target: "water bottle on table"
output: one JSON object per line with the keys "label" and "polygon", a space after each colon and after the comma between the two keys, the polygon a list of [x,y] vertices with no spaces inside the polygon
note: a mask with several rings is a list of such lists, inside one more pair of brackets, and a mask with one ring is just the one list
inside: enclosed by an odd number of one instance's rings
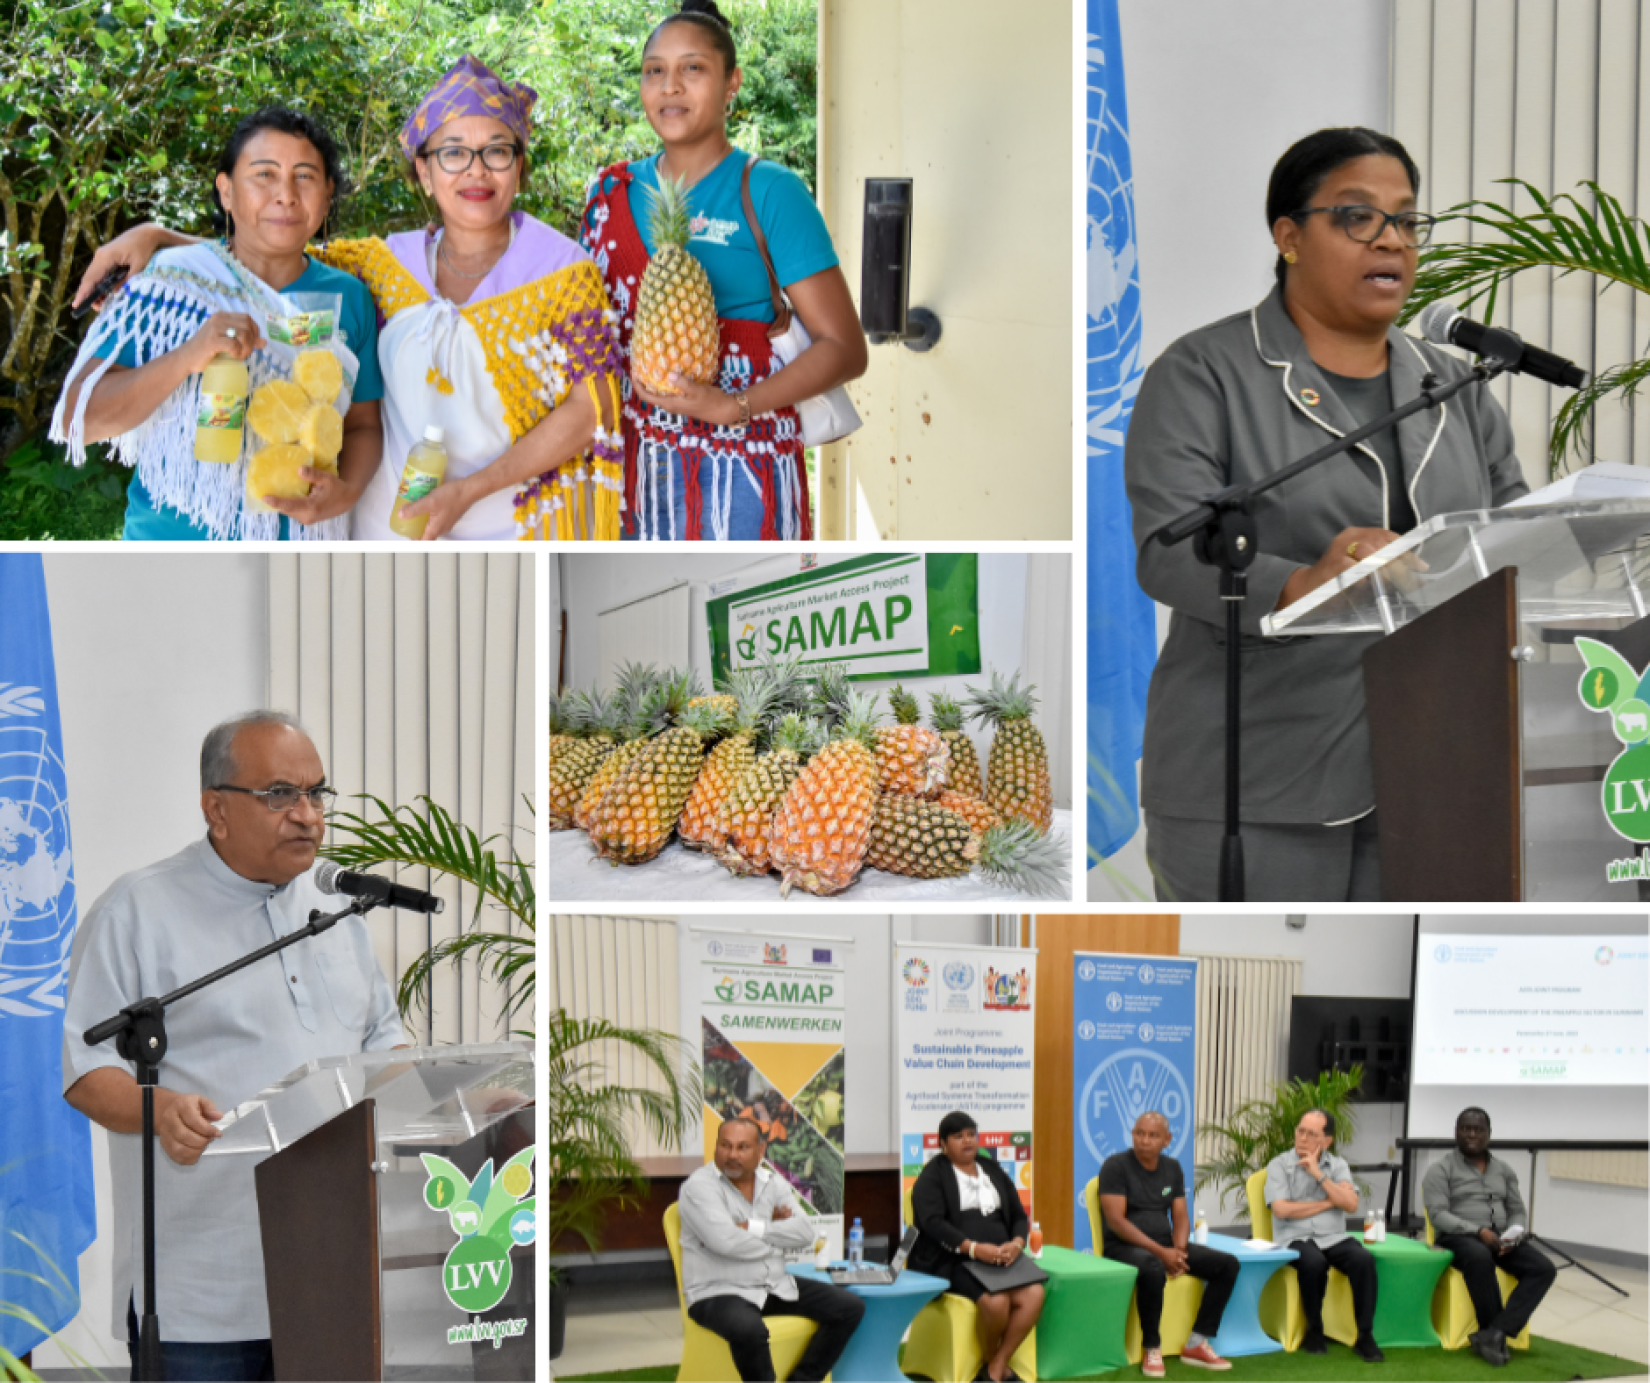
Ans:
{"label": "water bottle on table", "polygon": [[864,1261],[864,1234],[861,1219],[856,1217],[849,1232],[848,1243],[848,1256],[851,1266],[855,1268],[863,1267]]}

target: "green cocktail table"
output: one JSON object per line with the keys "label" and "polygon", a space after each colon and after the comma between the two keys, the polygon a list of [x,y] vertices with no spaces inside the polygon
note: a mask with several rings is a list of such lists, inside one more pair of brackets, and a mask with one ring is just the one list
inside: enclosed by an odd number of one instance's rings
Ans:
{"label": "green cocktail table", "polygon": [[1049,1274],[1044,1307],[1033,1335],[1016,1355],[1016,1362],[1035,1363],[1034,1379],[1080,1378],[1126,1365],[1124,1342],[1125,1325],[1138,1271],[1132,1266],[1054,1246],[1046,1246],[1037,1264]]}
{"label": "green cocktail table", "polygon": [[1379,1243],[1365,1245],[1377,1262],[1378,1296],[1374,1327],[1375,1342],[1384,1347],[1434,1347],[1442,1343],[1431,1322],[1431,1303],[1438,1281],[1454,1257],[1446,1250],[1430,1248],[1423,1242],[1402,1237],[1391,1237]]}

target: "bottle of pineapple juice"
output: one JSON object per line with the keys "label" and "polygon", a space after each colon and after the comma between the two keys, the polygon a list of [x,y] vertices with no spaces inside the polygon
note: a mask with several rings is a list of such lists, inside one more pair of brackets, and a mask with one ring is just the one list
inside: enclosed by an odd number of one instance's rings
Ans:
{"label": "bottle of pineapple juice", "polygon": [[408,455],[389,521],[390,529],[401,537],[421,538],[428,523],[428,515],[408,520],[399,517],[402,508],[427,496],[443,479],[448,459],[444,444],[444,429],[433,424],[425,428],[423,439],[412,448]]}
{"label": "bottle of pineapple juice", "polygon": [[226,354],[219,353],[202,373],[193,457],[200,462],[231,463],[239,460],[248,391],[248,372],[246,363]]}

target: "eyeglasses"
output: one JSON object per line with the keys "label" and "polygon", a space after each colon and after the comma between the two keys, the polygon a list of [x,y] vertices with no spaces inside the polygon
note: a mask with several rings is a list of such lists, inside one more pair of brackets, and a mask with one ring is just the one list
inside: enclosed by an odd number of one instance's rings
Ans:
{"label": "eyeglasses", "polygon": [[292,810],[301,798],[306,798],[312,808],[325,813],[336,796],[336,791],[322,784],[309,789],[302,789],[294,785],[279,783],[267,789],[259,790],[224,784],[217,785],[213,790],[238,793],[262,798],[269,809],[275,812],[286,812]]}
{"label": "eyeglasses", "polygon": [[494,143],[479,149],[455,145],[443,145],[432,151],[424,150],[424,156],[433,159],[444,172],[450,175],[462,174],[470,168],[475,158],[480,157],[484,167],[492,171],[502,172],[510,169],[523,152],[519,144]]}
{"label": "eyeglasses", "polygon": [[1313,213],[1324,212],[1351,238],[1361,243],[1373,243],[1379,239],[1389,224],[1395,225],[1405,245],[1413,248],[1425,245],[1430,237],[1436,218],[1427,214],[1411,211],[1389,214],[1369,205],[1311,207],[1289,214],[1297,223]]}

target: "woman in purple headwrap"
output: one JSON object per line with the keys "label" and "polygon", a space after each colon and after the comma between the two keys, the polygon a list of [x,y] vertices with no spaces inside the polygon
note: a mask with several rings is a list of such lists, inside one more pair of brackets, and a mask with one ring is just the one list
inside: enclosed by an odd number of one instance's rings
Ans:
{"label": "woman in purple headwrap", "polygon": [[[535,91],[503,80],[466,55],[421,101],[399,136],[414,175],[440,211],[440,225],[381,238],[329,242],[316,256],[364,280],[379,309],[385,445],[381,463],[352,512],[352,538],[394,538],[390,517],[425,521],[424,538],[618,538],[622,470],[614,320],[598,268],[578,244],[512,206],[523,176]],[[152,225],[132,229],[99,252],[82,283],[82,294],[117,262],[140,268],[154,248],[190,239]],[[449,458],[445,479],[432,490],[399,492],[408,451],[436,427]]]}

